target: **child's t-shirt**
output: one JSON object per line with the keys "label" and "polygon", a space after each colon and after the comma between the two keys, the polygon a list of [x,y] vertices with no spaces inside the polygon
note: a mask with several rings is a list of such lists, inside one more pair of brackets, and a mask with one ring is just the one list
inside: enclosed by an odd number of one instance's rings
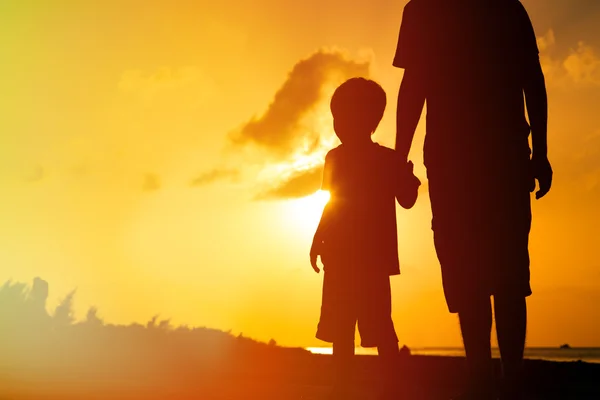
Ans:
{"label": "child's t-shirt", "polygon": [[324,234],[325,249],[323,259],[325,270],[339,269],[380,273],[387,275],[396,275],[400,273],[398,251],[396,212],[396,195],[411,189],[406,187],[407,180],[402,174],[402,169],[395,151],[375,143],[370,143],[366,146],[352,147],[343,144],[332,150],[326,155],[322,189],[331,192],[328,207],[329,218]]}

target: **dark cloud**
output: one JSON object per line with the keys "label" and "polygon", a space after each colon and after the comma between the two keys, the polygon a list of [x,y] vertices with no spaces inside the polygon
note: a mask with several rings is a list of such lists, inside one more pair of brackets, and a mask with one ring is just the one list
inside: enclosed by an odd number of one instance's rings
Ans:
{"label": "dark cloud", "polygon": [[[347,79],[358,76],[368,77],[370,65],[368,61],[362,62],[350,59],[342,51],[332,51],[320,50],[305,59],[299,61],[291,70],[286,80],[278,90],[264,114],[253,118],[229,136],[230,144],[236,152],[249,145],[255,145],[267,151],[272,160],[285,163],[300,155],[314,155],[323,150],[324,132],[320,132],[321,126],[311,113],[315,111],[331,96],[333,89]],[[270,188],[260,193],[256,198],[261,199],[299,198],[312,194],[320,188],[323,165],[319,165],[307,170],[282,176],[276,180]],[[201,175],[192,181],[192,186],[199,186],[212,183],[219,180],[238,177],[238,170],[216,168]],[[269,161],[263,160],[266,166]]]}
{"label": "dark cloud", "polygon": [[240,174],[239,170],[235,169],[222,169],[216,168],[200,175],[191,182],[191,186],[201,186],[209,184],[219,180],[228,179],[236,179]]}
{"label": "dark cloud", "polygon": [[159,178],[156,174],[148,173],[144,176],[143,188],[143,191],[148,192],[155,191],[159,189],[160,189],[160,180]]}
{"label": "dark cloud", "polygon": [[286,80],[277,92],[267,110],[262,116],[253,118],[241,127],[239,131],[229,136],[234,145],[256,144],[283,158],[294,152],[299,144],[303,142],[308,137],[311,141],[318,140],[319,132],[301,129],[302,118],[317,105],[324,95],[323,90],[327,83],[337,85],[348,79],[357,76],[367,77],[369,73],[369,63],[350,60],[342,53],[338,51],[318,51],[308,58],[300,61],[293,67]]}
{"label": "dark cloud", "polygon": [[257,199],[262,200],[300,198],[313,194],[320,189],[322,181],[323,165],[319,165],[310,169],[302,171],[292,175],[286,179],[284,179],[275,186],[265,191],[258,196]]}

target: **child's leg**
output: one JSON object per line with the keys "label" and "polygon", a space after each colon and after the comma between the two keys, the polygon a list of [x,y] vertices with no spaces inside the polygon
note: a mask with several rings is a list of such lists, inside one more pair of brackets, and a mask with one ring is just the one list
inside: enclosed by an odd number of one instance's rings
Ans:
{"label": "child's leg", "polygon": [[334,373],[333,388],[335,393],[346,393],[350,392],[350,384],[352,380],[352,371],[355,348],[354,338],[348,338],[343,340],[333,341],[333,359]]}
{"label": "child's leg", "polygon": [[396,378],[398,377],[399,369],[399,350],[397,341],[392,340],[381,343],[378,347],[378,354],[380,359],[381,373],[384,383],[384,391],[388,394],[393,396],[398,392],[399,386]]}

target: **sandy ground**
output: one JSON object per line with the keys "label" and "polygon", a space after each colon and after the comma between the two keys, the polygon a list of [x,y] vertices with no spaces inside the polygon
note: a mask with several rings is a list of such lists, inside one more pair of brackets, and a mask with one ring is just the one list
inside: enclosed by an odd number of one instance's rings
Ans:
{"label": "sandy ground", "polygon": [[[327,398],[331,376],[331,356],[298,354],[270,360],[256,360],[256,364],[209,373],[196,373],[191,367],[174,366],[160,378],[133,374],[117,378],[110,376],[98,377],[72,372],[68,374],[57,372],[39,371],[35,373],[4,370],[0,371],[0,400],[68,399],[134,399],[271,400],[323,400]],[[547,362],[530,360],[526,362],[528,382],[528,399],[600,399],[600,364]],[[397,372],[397,379],[405,391],[403,399],[449,399],[461,391],[464,385],[465,367],[464,359],[449,357],[412,356],[404,358]],[[378,361],[375,356],[357,356],[352,390],[356,399],[375,400],[381,385]]]}

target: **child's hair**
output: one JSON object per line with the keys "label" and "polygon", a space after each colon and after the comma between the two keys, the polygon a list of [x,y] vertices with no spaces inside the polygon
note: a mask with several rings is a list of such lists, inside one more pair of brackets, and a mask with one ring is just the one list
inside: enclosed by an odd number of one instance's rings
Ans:
{"label": "child's hair", "polygon": [[356,77],[346,81],[336,89],[331,99],[330,106],[332,114],[335,120],[342,122],[346,126],[351,126],[366,131],[370,134],[376,129],[383,116],[386,105],[386,94],[382,87],[376,82],[360,77]]}

